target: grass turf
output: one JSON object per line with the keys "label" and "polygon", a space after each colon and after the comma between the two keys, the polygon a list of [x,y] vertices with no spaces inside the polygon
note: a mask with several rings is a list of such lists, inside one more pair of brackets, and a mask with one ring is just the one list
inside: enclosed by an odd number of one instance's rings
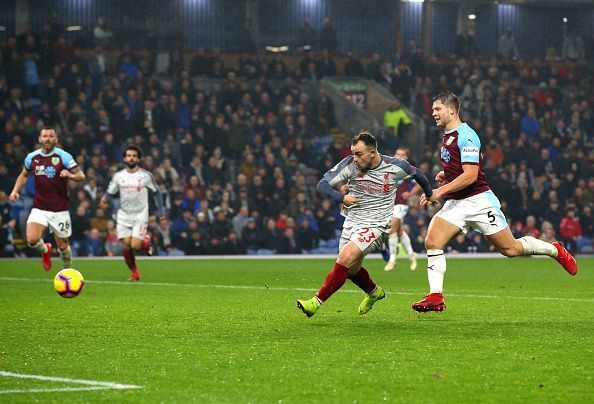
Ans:
{"label": "grass turf", "polygon": [[441,402],[586,402],[594,399],[594,260],[581,258],[579,275],[570,278],[552,259],[448,260],[445,313],[417,314],[409,307],[428,290],[423,260],[413,273],[402,259],[394,271],[385,273],[382,261],[371,259],[365,264],[374,279],[385,288],[389,295],[364,317],[356,313],[364,294],[348,283],[308,320],[294,305],[297,298],[311,297],[333,264],[331,260],[145,260],[139,262],[144,282],[132,284],[124,282],[128,274],[123,261],[78,261],[75,265],[89,281],[79,298],[63,299],[52,290],[51,275],[43,271],[39,261],[0,260],[0,371],[138,385],[144,389],[118,390],[2,393],[2,391],[86,387],[70,383],[0,377],[0,402],[70,401],[165,402]]}

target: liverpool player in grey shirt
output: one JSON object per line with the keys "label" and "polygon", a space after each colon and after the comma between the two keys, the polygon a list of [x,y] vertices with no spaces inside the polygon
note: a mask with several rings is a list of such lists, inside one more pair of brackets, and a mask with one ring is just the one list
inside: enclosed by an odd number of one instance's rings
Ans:
{"label": "liverpool player in grey shirt", "polygon": [[[338,203],[343,203],[346,217],[339,245],[339,254],[333,269],[328,275],[323,285],[312,299],[298,300],[296,305],[309,317],[313,316],[320,306],[349,279],[364,291],[367,295],[359,307],[359,314],[366,314],[372,307],[375,302],[385,297],[385,291],[375,284],[362,264],[363,260],[366,255],[384,244],[389,235],[397,185],[400,180],[412,178],[421,186],[427,197],[431,197],[432,190],[424,174],[404,160],[378,154],[376,140],[373,135],[367,132],[361,132],[354,137],[351,143],[352,155],[344,159],[324,175],[318,184],[317,189],[324,196]],[[344,195],[333,189],[345,181],[348,186],[348,194]]]}

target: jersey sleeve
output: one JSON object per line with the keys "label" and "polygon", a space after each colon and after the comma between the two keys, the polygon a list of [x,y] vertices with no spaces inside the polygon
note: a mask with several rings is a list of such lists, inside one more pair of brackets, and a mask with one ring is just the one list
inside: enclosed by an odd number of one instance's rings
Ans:
{"label": "jersey sleeve", "polygon": [[77,166],[77,164],[75,160],[71,154],[61,149],[56,149],[57,154],[59,154],[61,159],[64,166],[69,170]]}
{"label": "jersey sleeve", "polygon": [[24,161],[24,166],[27,171],[31,171],[31,163],[34,156],[34,153],[29,153],[26,157]]}
{"label": "jersey sleeve", "polygon": [[480,157],[480,146],[481,148],[480,140],[476,132],[469,128],[463,132],[458,134],[458,145],[460,152],[460,159],[462,164],[478,164]]}
{"label": "jersey sleeve", "polygon": [[340,204],[343,201],[344,197],[340,192],[336,191],[333,187],[344,181],[348,180],[352,172],[350,164],[353,160],[352,155],[344,159],[326,173],[322,179],[318,182],[317,191],[322,195]]}
{"label": "jersey sleeve", "polygon": [[117,182],[118,174],[117,172],[112,178],[110,182],[106,191],[108,194],[113,195],[117,194],[119,190],[118,181]]}
{"label": "jersey sleeve", "polygon": [[153,192],[157,192],[158,188],[158,187],[155,180],[153,175],[149,172],[147,170],[146,175],[146,184],[145,184],[147,188],[148,189]]}
{"label": "jersey sleeve", "polygon": [[431,196],[433,192],[431,187],[425,175],[417,168],[411,165],[408,161],[394,157],[383,156],[384,161],[399,167],[403,172],[400,174],[404,177],[398,179],[403,180],[410,179],[418,183],[427,197]]}
{"label": "jersey sleeve", "polygon": [[395,157],[386,156],[382,156],[383,160],[387,163],[391,164],[400,168],[403,172],[397,172],[398,178],[396,180],[401,181],[413,178],[412,177],[414,168],[408,161]]}
{"label": "jersey sleeve", "polygon": [[349,165],[353,161],[353,157],[350,156],[345,158],[326,173],[323,178],[329,185],[334,186],[340,183],[348,180],[352,170]]}

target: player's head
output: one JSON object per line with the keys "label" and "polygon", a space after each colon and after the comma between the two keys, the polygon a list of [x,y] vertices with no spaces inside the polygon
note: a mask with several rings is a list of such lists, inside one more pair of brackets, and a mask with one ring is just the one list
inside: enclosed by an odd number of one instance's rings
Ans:
{"label": "player's head", "polygon": [[432,115],[435,120],[438,127],[446,127],[448,123],[455,119],[459,119],[458,116],[460,108],[460,102],[457,96],[450,91],[443,91],[432,99],[433,102],[432,107]]}
{"label": "player's head", "polygon": [[123,154],[124,163],[125,163],[127,167],[131,168],[135,168],[139,165],[142,158],[142,151],[139,146],[133,145],[129,145],[125,150]]}
{"label": "player's head", "polygon": [[351,146],[351,150],[354,160],[355,165],[362,170],[368,170],[372,165],[373,161],[378,154],[377,151],[377,142],[374,136],[368,132],[360,132],[352,139]]}
{"label": "player's head", "polygon": [[399,147],[396,151],[394,155],[396,157],[404,160],[408,160],[409,159],[410,151],[407,147]]}
{"label": "player's head", "polygon": [[49,150],[53,149],[58,142],[58,137],[56,132],[54,128],[48,126],[41,129],[38,139],[38,141],[42,146],[45,150],[49,151]]}

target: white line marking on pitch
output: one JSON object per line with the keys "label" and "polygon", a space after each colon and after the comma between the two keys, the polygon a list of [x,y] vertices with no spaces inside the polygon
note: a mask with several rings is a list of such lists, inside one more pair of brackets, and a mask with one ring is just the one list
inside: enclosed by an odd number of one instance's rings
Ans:
{"label": "white line marking on pitch", "polygon": [[12,390],[0,390],[0,394],[26,393],[49,392],[74,391],[99,390],[112,389],[140,389],[144,387],[142,386],[131,385],[109,382],[95,381],[89,380],[58,377],[53,377],[38,375],[24,374],[2,371],[0,371],[0,376],[24,379],[32,379],[44,381],[59,382],[87,385],[91,387],[70,387],[41,389],[26,389],[22,390],[18,389]]}
{"label": "white line marking on pitch", "polygon": [[[179,287],[212,288],[221,289],[235,289],[285,291],[301,291],[306,292],[317,291],[317,289],[309,288],[285,287],[277,287],[238,285],[202,284],[185,284],[169,283],[147,282],[132,282],[116,281],[86,280],[85,283],[94,284],[107,284],[127,286],[134,286]],[[594,302],[594,299],[580,298],[551,297],[529,296],[506,296],[490,295],[470,294],[454,293],[447,293],[447,295],[453,297],[496,299],[506,299],[554,301]],[[48,282],[48,279],[34,278],[0,277],[0,281],[44,282]],[[385,292],[389,295],[418,295],[422,292],[404,291],[396,292]],[[361,293],[359,290],[345,289],[341,289],[341,293]]]}

